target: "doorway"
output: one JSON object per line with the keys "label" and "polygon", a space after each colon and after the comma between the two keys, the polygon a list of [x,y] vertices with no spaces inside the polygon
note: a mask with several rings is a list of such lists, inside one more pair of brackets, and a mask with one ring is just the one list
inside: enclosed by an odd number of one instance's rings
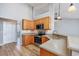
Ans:
{"label": "doorway", "polygon": [[16,20],[9,19],[5,18],[0,18],[0,39],[1,37],[0,42],[1,40],[0,44],[3,45],[9,43],[16,42],[17,40],[17,29],[16,22],[17,24]]}

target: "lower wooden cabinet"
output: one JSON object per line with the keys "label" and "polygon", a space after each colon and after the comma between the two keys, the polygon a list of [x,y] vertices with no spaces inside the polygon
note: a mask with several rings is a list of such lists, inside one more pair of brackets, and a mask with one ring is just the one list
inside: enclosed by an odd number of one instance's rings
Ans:
{"label": "lower wooden cabinet", "polygon": [[[35,38],[34,40],[34,35],[22,35],[22,45],[25,46],[30,44],[34,44],[35,42],[34,43]],[[41,44],[46,43],[44,42],[48,41],[48,38],[46,36],[42,36],[41,40]]]}
{"label": "lower wooden cabinet", "polygon": [[42,43],[44,43],[49,40],[48,39],[46,36],[42,36],[42,40],[41,38]]}
{"label": "lower wooden cabinet", "polygon": [[46,50],[42,48],[40,48],[40,56],[57,56],[57,55]]}
{"label": "lower wooden cabinet", "polygon": [[34,35],[23,35],[22,38],[22,45],[25,46],[30,44],[34,44]]}

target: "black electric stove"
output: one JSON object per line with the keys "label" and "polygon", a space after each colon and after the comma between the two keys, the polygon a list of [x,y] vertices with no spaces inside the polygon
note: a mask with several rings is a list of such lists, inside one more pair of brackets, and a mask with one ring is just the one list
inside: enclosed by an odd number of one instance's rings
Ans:
{"label": "black electric stove", "polygon": [[42,44],[42,39],[41,41],[42,35],[45,35],[45,32],[44,31],[40,31],[40,33],[39,31],[37,35],[35,35],[34,39],[35,43],[39,45],[40,44]]}
{"label": "black electric stove", "polygon": [[41,44],[42,43],[41,40],[41,36],[37,36],[37,34],[34,38],[35,43],[37,44]]}

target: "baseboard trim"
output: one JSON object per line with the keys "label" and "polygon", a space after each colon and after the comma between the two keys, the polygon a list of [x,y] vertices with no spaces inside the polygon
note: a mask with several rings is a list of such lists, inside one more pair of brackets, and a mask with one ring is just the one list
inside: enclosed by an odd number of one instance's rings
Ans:
{"label": "baseboard trim", "polygon": [[3,46],[5,44],[0,44],[0,46]]}
{"label": "baseboard trim", "polygon": [[[6,44],[9,44],[7,43],[3,43],[1,44],[0,45],[1,46],[2,46]],[[14,42],[10,42],[8,43],[12,43]],[[15,41],[15,43],[16,43],[16,42]]]}

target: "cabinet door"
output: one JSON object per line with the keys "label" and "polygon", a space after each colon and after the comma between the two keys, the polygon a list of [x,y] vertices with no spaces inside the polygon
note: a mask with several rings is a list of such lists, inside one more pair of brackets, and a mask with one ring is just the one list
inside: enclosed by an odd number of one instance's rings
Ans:
{"label": "cabinet door", "polygon": [[30,25],[30,29],[34,30],[35,28],[35,26],[34,21],[31,21],[29,25]]}
{"label": "cabinet door", "polygon": [[30,44],[30,40],[28,35],[23,35],[22,41],[24,41],[22,43],[24,46]]}
{"label": "cabinet door", "polygon": [[41,23],[44,24],[44,29],[48,29],[46,30],[50,29],[50,25],[49,27],[50,23],[50,17],[43,17],[45,18],[41,18]]}
{"label": "cabinet door", "polygon": [[51,18],[48,17],[44,18],[44,22],[43,20],[44,24],[44,29],[50,29],[50,19]]}
{"label": "cabinet door", "polygon": [[25,45],[33,44],[34,42],[34,35],[23,35],[22,42],[23,40],[22,44]]}
{"label": "cabinet door", "polygon": [[41,40],[43,44],[45,42],[48,41],[48,38],[44,36],[43,35]]}
{"label": "cabinet door", "polygon": [[30,36],[26,35],[28,36],[25,36],[25,44],[28,45],[31,43],[31,41],[30,43],[31,39]]}
{"label": "cabinet door", "polygon": [[34,35],[30,35],[30,41],[33,45],[34,43]]}
{"label": "cabinet door", "polygon": [[48,51],[44,49],[40,48],[40,56],[57,56],[57,55]]}
{"label": "cabinet door", "polygon": [[30,20],[23,20],[22,23],[23,30],[33,30],[34,28],[34,22]]}
{"label": "cabinet door", "polygon": [[36,19],[35,21],[35,25],[40,24],[44,24],[44,29],[49,30],[50,28],[50,17],[42,17],[44,18]]}

